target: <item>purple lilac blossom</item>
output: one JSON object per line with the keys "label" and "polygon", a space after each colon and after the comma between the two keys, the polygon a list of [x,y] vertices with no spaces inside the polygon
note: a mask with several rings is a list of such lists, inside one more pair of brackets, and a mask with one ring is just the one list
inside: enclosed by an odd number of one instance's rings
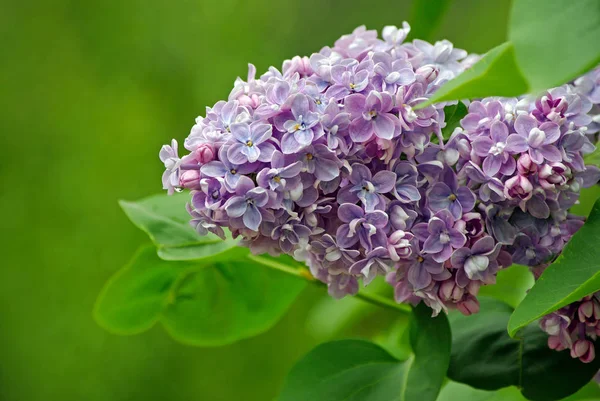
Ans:
{"label": "purple lilac blossom", "polygon": [[[425,303],[436,314],[453,308],[467,315],[479,311],[478,288],[494,283],[497,272],[514,262],[531,266],[535,275],[556,258],[584,220],[567,212],[577,202],[581,188],[598,184],[600,169],[585,165],[583,156],[594,151],[600,124],[600,68],[537,97],[471,99],[466,116],[448,139],[441,136],[446,123],[443,104],[414,109],[448,80],[453,79],[478,59],[444,40],[433,44],[418,40],[404,43],[411,27],[405,22],[402,27],[384,27],[381,40],[374,31],[361,27],[309,57],[295,57],[259,76],[251,64],[246,79],[238,78],[228,98],[206,109],[205,116],[198,117],[184,145],[190,153],[180,158],[176,140],[160,149],[160,159],[164,164],[163,187],[170,193],[190,188],[192,195],[188,207],[192,225],[202,236],[210,232],[223,237],[228,230],[254,253],[287,254],[305,263],[315,278],[327,284],[331,296],[338,298],[357,293],[360,287],[382,276],[393,287],[396,302]],[[588,363],[595,355],[593,342],[600,333],[600,296],[596,293],[543,318],[540,327],[549,334],[549,347],[569,350],[572,356]]]}

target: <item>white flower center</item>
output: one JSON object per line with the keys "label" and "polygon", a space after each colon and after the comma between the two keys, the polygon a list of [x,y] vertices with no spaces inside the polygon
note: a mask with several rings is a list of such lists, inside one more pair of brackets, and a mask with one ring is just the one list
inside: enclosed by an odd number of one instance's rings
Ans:
{"label": "white flower center", "polygon": [[500,142],[498,142],[490,148],[489,153],[496,156],[502,154],[504,151],[505,146],[506,148],[506,143]]}

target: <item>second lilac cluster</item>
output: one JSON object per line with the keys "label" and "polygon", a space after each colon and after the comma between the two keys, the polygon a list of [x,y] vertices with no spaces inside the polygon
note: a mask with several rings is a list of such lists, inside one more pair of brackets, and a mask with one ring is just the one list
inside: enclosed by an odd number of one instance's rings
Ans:
{"label": "second lilac cluster", "polygon": [[405,23],[403,28],[385,27],[380,40],[375,32],[361,27],[318,53],[285,61],[281,71],[273,67],[257,79],[252,65],[247,80],[238,79],[227,101],[220,101],[199,117],[184,145],[190,153],[179,159],[176,141],[162,148],[160,156],[166,168],[162,183],[168,191],[192,189],[190,208],[193,226],[202,234],[211,232],[223,237],[226,227],[255,253],[288,254],[307,263],[315,277],[328,285],[330,294],[337,298],[357,293],[361,280],[365,285],[381,275],[394,287],[396,302],[427,303],[435,313],[454,307],[467,315],[478,311],[477,291],[481,285],[494,283],[497,270],[515,263],[538,267],[552,260],[584,221],[566,212],[578,199],[580,189],[598,182],[598,169],[584,165],[582,155],[595,150],[589,135],[598,130],[599,120],[591,114],[598,83],[592,79],[550,90],[538,99],[512,99],[490,98],[472,102],[460,125],[447,140],[442,135],[447,103],[416,109],[447,80],[454,78],[477,59],[444,40],[433,44],[418,40],[403,43],[410,27]]}

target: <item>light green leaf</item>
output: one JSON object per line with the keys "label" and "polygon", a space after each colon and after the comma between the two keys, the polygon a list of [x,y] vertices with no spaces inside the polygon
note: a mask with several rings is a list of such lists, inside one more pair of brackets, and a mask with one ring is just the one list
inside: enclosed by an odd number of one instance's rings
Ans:
{"label": "light green leaf", "polygon": [[534,93],[563,84],[575,78],[600,63],[600,2],[596,0],[514,0],[511,13],[509,32],[509,39],[514,45],[516,60],[523,74],[529,83],[530,91]]}
{"label": "light green leaf", "polygon": [[430,41],[442,22],[443,18],[452,2],[452,0],[413,0],[411,8],[410,19],[409,19],[411,26],[410,38],[415,38]]}
{"label": "light green leaf", "polygon": [[590,381],[600,367],[600,361],[596,360],[588,364],[581,363],[578,359],[571,358],[569,352],[557,352],[547,347],[547,335],[535,323],[523,330],[521,339],[511,339],[505,328],[512,310],[509,306],[499,301],[480,296],[481,309],[478,314],[471,316],[464,316],[457,313],[450,316],[453,337],[451,362],[448,371],[448,378],[484,390],[494,390],[509,386],[517,386],[526,398],[535,401],[547,401],[558,400],[574,393]]}
{"label": "light green leaf", "polygon": [[406,363],[397,360],[381,347],[367,341],[359,340],[342,340],[321,344],[311,351],[293,367],[285,383],[279,401],[395,401],[402,400],[402,385],[405,375]]}
{"label": "light green leaf", "polygon": [[595,151],[591,153],[584,156],[584,161],[586,165],[591,165],[600,166],[600,144],[598,144],[597,143]]}
{"label": "light green leaf", "polygon": [[208,255],[212,256],[229,250],[238,244],[238,240],[233,239],[229,231],[225,229],[226,241],[222,240],[212,233],[202,237],[188,224],[191,218],[186,209],[186,204],[189,200],[189,194],[159,194],[135,202],[125,201],[119,202],[123,210],[135,225],[148,234],[150,238],[157,247],[157,251],[160,258],[171,261],[184,260],[196,260],[204,258]]}
{"label": "light green leaf", "polygon": [[200,242],[213,241],[219,238],[211,234],[211,235],[204,237],[199,236],[196,232],[189,224],[190,217],[185,209],[185,205],[189,198],[189,194],[175,194],[171,196],[163,194],[148,197],[138,201],[133,202],[121,200],[119,203],[122,208],[131,221],[139,228],[148,234],[151,239],[156,245],[165,246],[181,246]]}
{"label": "light green leaf", "polygon": [[168,305],[162,316],[161,321],[169,333],[177,340],[187,344],[201,346],[216,346],[231,343],[243,338],[252,337],[269,329],[281,318],[305,286],[306,281],[259,264],[247,259],[211,262],[209,267],[192,273],[184,279],[178,289],[174,302]]}
{"label": "light green leaf", "polygon": [[527,400],[515,386],[508,387],[495,391],[488,391],[476,389],[467,385],[451,381],[445,385],[436,401],[517,401],[525,401]]}
{"label": "light green leaf", "polygon": [[94,310],[94,315],[97,321],[102,327],[111,332],[124,335],[138,333],[146,330],[153,326],[169,301],[172,294],[174,284],[180,276],[190,269],[194,268],[195,264],[183,262],[175,263],[169,262],[159,259],[153,246],[147,246],[141,248],[134,256],[129,264],[119,271],[106,283],[97,300]]}
{"label": "light green leaf", "polygon": [[529,289],[533,286],[535,281],[533,275],[527,266],[517,265],[513,265],[508,268],[499,271],[496,278],[496,283],[492,285],[485,285],[480,288],[479,295],[491,297],[504,302],[514,308],[524,299]]}
{"label": "light green leaf", "polygon": [[481,98],[487,96],[516,96],[528,92],[528,85],[516,64],[513,45],[507,42],[491,50],[480,60],[469,69],[445,84],[426,102],[420,104],[415,108],[421,108],[431,104],[449,100]]}
{"label": "light green leaf", "polygon": [[510,319],[508,329],[511,336],[515,336],[519,330],[535,320],[562,307],[600,290],[600,233],[600,199],[595,204],[589,217],[585,224],[572,238],[566,245],[561,254],[544,272],[524,299],[515,310]]}
{"label": "light green leaf", "polygon": [[446,126],[442,130],[442,135],[445,140],[449,139],[455,128],[460,127],[460,120],[466,116],[468,112],[468,110],[464,103],[459,101],[454,105],[447,106],[444,108],[445,120]]}
{"label": "light green leaf", "polygon": [[[113,333],[126,335],[139,333],[150,328],[158,321],[162,322],[166,329],[175,339],[188,344],[207,346],[223,345],[264,332],[274,325],[283,315],[306,284],[304,280],[275,270],[249,259],[247,249],[237,248],[211,256],[208,250],[201,251],[207,258],[197,261],[166,261],[158,257],[153,245],[141,249],[127,266],[112,277],[102,291],[95,306],[94,315],[100,325]],[[209,249],[214,244],[206,244]]]}
{"label": "light green leaf", "polygon": [[431,319],[431,310],[423,305],[414,310],[411,326],[411,345],[413,352],[409,359],[403,362],[398,360],[378,345],[362,340],[344,340],[322,344],[310,352],[291,370],[279,401],[434,401],[439,393],[449,363],[450,341],[449,325],[444,315]]}

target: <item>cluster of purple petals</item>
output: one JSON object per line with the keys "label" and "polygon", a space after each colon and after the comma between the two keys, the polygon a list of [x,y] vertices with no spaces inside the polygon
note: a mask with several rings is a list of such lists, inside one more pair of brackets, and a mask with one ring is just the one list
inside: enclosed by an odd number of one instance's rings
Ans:
{"label": "cluster of purple petals", "polygon": [[193,225],[201,235],[211,232],[223,237],[227,228],[255,253],[288,254],[306,263],[315,277],[327,284],[331,295],[337,298],[357,293],[360,281],[365,285],[382,275],[394,289],[396,302],[426,303],[436,314],[451,307],[469,315],[478,311],[477,293],[480,286],[494,283],[497,271],[514,263],[536,266],[550,262],[584,221],[566,212],[577,201],[580,189],[598,183],[599,170],[584,164],[582,155],[595,149],[590,139],[600,123],[592,114],[598,96],[598,75],[589,74],[572,84],[550,90],[539,98],[489,98],[469,103],[467,114],[447,141],[440,132],[445,126],[444,104],[415,109],[442,85],[478,60],[444,40],[432,44],[419,40],[403,43],[410,29],[405,22],[402,28],[385,27],[379,39],[376,32],[361,27],[309,57],[295,57],[284,62],[281,70],[272,67],[259,78],[251,64],[247,80],[237,79],[227,101],[219,101],[197,120],[184,144],[189,153],[179,159],[176,140],[161,149],[160,156],[166,167],[162,183],[169,192],[190,188],[193,196],[188,207]]}
{"label": "cluster of purple petals", "polygon": [[540,322],[540,327],[549,335],[548,342],[549,347],[558,351],[568,349],[573,358],[579,358],[582,362],[588,363],[595,359],[595,351],[594,342],[600,334],[600,293],[596,293],[579,301],[566,306],[553,313],[542,318]]}

